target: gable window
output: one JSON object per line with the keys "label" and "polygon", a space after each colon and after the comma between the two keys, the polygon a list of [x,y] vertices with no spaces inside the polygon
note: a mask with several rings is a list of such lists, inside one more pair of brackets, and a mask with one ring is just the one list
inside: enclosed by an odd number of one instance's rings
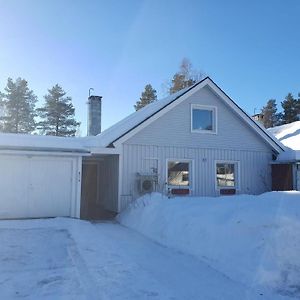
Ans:
{"label": "gable window", "polygon": [[238,188],[238,184],[237,180],[238,174],[238,163],[236,162],[217,162],[216,165],[216,180],[217,188]]}
{"label": "gable window", "polygon": [[167,169],[168,167],[167,174],[167,184],[170,186],[182,186],[189,187],[190,185],[190,172],[191,166],[190,168],[191,163],[190,161],[182,160],[174,161],[176,160],[169,160],[167,164]]}
{"label": "gable window", "polygon": [[191,112],[191,132],[210,133],[216,133],[216,108],[214,107],[198,105],[192,105]]}

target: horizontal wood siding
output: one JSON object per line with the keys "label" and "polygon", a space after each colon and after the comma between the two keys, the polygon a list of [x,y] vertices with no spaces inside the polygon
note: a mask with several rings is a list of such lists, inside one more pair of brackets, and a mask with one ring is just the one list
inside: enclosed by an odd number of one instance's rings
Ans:
{"label": "horizontal wood siding", "polygon": [[271,170],[270,163],[272,159],[271,151],[236,150],[228,149],[218,149],[171,146],[160,146],[133,144],[123,144],[123,172],[122,181],[121,210],[132,200],[138,197],[137,180],[136,174],[139,172],[144,173],[152,173],[151,167],[154,163],[149,164],[149,159],[157,160],[158,174],[158,179],[159,183],[157,189],[158,192],[166,193],[166,163],[167,159],[188,159],[192,160],[193,171],[191,180],[193,185],[191,195],[208,196],[217,196],[221,193],[215,187],[216,174],[215,173],[215,160],[224,160],[239,161],[240,167],[240,174],[238,175],[240,180],[240,186],[237,194],[259,194],[271,190]]}
{"label": "horizontal wood siding", "polygon": [[[159,146],[166,145],[171,145],[181,147],[221,148],[225,149],[242,150],[253,150],[270,151],[270,146],[232,110],[208,87],[204,87],[193,95],[142,130],[125,142],[128,144],[157,145]],[[217,107],[217,134],[191,133],[191,108],[192,104],[196,104]]]}

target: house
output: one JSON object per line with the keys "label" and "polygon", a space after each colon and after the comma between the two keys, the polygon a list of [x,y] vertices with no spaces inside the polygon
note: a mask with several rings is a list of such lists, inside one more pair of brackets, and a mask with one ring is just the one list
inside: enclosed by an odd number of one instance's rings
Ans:
{"label": "house", "polygon": [[268,132],[274,135],[285,147],[285,151],[278,156],[276,160],[272,162],[272,190],[300,190],[300,121],[295,121],[295,122],[288,124],[283,125],[268,129]]}
{"label": "house", "polygon": [[257,113],[257,114],[252,115],[252,118],[256,121],[261,123],[262,124],[263,124],[264,116],[265,115],[261,113]]}
{"label": "house", "polygon": [[96,136],[90,136],[83,138],[65,138],[38,136],[0,135],[0,159],[3,171],[0,176],[1,199],[0,204],[0,218],[66,216],[88,218],[106,217],[111,213],[121,212],[132,200],[147,192],[157,191],[171,195],[178,195],[218,196],[222,194],[258,194],[271,190],[271,162],[284,151],[284,146],[249,116],[208,77],[191,86],[158,102],[153,103],[134,113]]}

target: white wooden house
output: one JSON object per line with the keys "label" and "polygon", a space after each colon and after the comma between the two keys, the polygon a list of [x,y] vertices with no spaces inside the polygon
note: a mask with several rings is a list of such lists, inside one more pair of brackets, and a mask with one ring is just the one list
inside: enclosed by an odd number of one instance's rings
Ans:
{"label": "white wooden house", "polygon": [[149,105],[133,114],[94,137],[78,138],[61,138],[6,135],[0,135],[0,161],[2,172],[0,176],[1,197],[0,202],[0,218],[59,216],[83,217],[84,218],[104,216],[108,212],[120,212],[133,200],[146,192],[155,191],[164,193],[196,196],[218,196],[222,194],[258,194],[271,190],[271,163],[284,149],[281,143],[272,136],[250,117],[208,77],[190,87]]}

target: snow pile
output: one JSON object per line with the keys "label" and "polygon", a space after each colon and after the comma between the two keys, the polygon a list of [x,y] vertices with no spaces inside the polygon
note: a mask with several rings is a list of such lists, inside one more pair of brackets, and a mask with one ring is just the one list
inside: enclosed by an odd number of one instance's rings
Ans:
{"label": "snow pile", "polygon": [[287,147],[294,150],[300,150],[300,121],[297,121],[292,123],[283,125],[268,129],[268,132],[272,134]]}
{"label": "snow pile", "polygon": [[244,195],[213,198],[203,197],[178,197],[169,199],[161,194],[146,195],[135,202],[124,212],[117,217],[120,223],[137,231],[164,245],[171,247],[196,257],[235,280],[244,284],[249,287],[260,287],[264,289],[271,289],[281,294],[300,298],[300,192],[272,192],[258,196]]}

